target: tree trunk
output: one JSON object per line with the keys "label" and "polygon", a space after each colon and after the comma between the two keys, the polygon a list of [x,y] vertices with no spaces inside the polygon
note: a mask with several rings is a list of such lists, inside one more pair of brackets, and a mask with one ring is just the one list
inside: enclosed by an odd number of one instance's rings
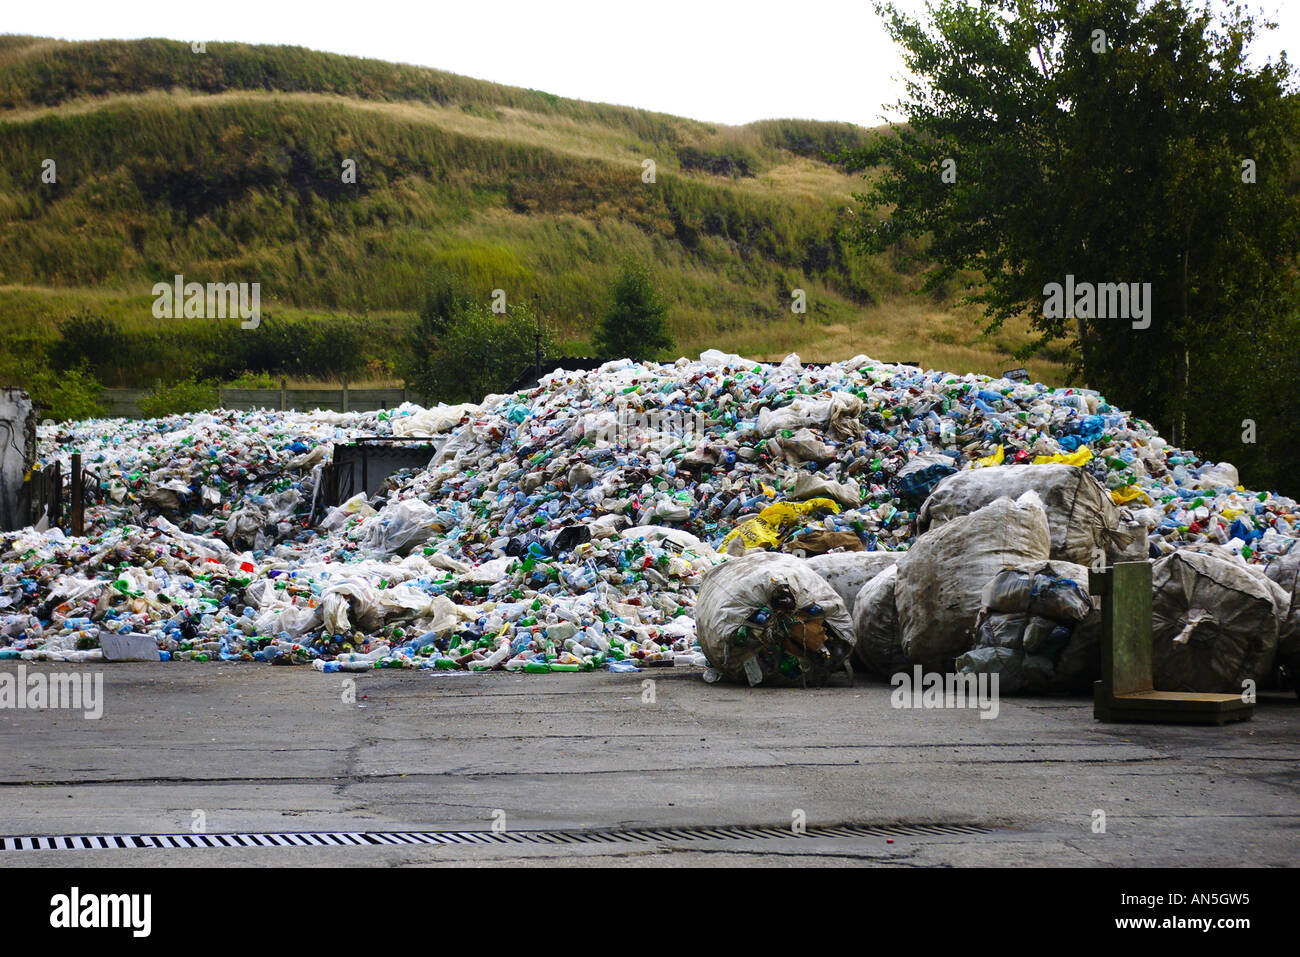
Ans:
{"label": "tree trunk", "polygon": [[1174,423],[1174,447],[1183,448],[1187,441],[1186,432],[1188,398],[1190,389],[1190,350],[1187,342],[1188,328],[1188,276],[1191,224],[1190,219],[1186,226],[1185,241],[1180,288],[1181,316],[1180,338],[1182,342],[1177,373],[1177,390]]}
{"label": "tree trunk", "polygon": [[1080,365],[1083,377],[1083,387],[1088,389],[1090,380],[1087,356],[1085,349],[1085,341],[1087,333],[1086,324],[1083,318],[1076,316],[1076,335],[1080,353]]}

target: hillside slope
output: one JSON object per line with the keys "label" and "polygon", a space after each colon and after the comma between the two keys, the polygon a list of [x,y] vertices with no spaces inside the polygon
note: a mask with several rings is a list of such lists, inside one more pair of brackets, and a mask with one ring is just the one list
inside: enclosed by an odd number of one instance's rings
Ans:
{"label": "hillside slope", "polygon": [[[498,287],[509,297],[535,300],[570,352],[582,352],[622,259],[649,261],[672,307],[673,334],[685,354],[712,346],[769,358],[797,350],[807,359],[832,359],[860,352],[988,373],[1006,368],[1023,331],[1010,328],[986,342],[971,316],[908,294],[915,285],[900,256],[860,257],[840,237],[861,179],[832,163],[829,151],[861,142],[872,132],[850,125],[783,119],[730,128],[641,110],[571,100],[427,69],[281,47],[212,43],[203,54],[165,40],[79,42],[0,36],[0,313],[10,350],[41,350],[68,314],[88,309],[158,343],[150,358],[121,371],[121,385],[184,374],[184,336],[151,315],[151,286],[180,272],[188,281],[261,282],[264,316],[366,317],[389,331],[369,343],[377,370],[392,369],[432,267],[449,266],[485,296]],[[1029,364],[1038,379],[1060,381],[1061,368],[1046,356]],[[807,291],[807,315],[790,312],[792,289]],[[40,181],[46,160],[54,160],[57,182]],[[343,181],[346,162],[355,162],[355,184]],[[654,161],[654,182],[646,182],[646,161]]]}

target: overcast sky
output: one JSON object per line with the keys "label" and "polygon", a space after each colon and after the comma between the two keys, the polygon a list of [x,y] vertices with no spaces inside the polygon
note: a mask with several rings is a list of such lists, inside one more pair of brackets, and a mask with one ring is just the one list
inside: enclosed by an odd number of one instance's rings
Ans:
{"label": "overcast sky", "polygon": [[[628,105],[715,122],[740,124],[763,118],[794,117],[878,124],[886,105],[899,97],[900,61],[867,0],[537,0],[350,0],[225,0],[219,3],[186,3],[179,0],[59,0],[53,3],[9,3],[0,24],[0,31],[75,39],[159,37],[299,45],[314,49],[430,66],[477,78],[538,89],[568,97]],[[1293,61],[1300,59],[1300,1],[1267,0],[1250,4],[1280,24],[1259,47],[1260,58],[1286,48]]]}

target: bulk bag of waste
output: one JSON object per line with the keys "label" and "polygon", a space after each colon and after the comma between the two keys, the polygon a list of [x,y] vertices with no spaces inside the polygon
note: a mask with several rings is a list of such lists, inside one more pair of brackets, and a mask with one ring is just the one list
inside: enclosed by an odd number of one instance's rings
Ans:
{"label": "bulk bag of waste", "polygon": [[803,560],[779,553],[757,552],[724,562],[704,574],[695,610],[696,632],[702,650],[712,667],[726,679],[753,684],[809,686],[823,683],[851,654],[855,638],[852,620],[835,590]]}
{"label": "bulk bag of waste", "polygon": [[1072,563],[1053,561],[1001,570],[982,590],[982,608],[976,631],[976,648],[958,658],[957,665],[963,673],[1000,673],[1000,693],[1036,693],[1050,690],[1087,691],[1100,676],[1100,605],[1088,593],[1088,568]]}
{"label": "bulk bag of waste", "polygon": [[1183,548],[1157,561],[1153,567],[1153,680],[1156,690],[1202,692],[1241,693],[1245,679],[1259,680],[1271,669],[1278,644],[1278,611],[1273,593],[1263,578],[1225,556]]}
{"label": "bulk bag of waste", "polygon": [[1280,587],[1287,597],[1286,605],[1280,609],[1279,622],[1279,638],[1277,662],[1289,668],[1295,667],[1289,664],[1293,659],[1300,658],[1300,598],[1300,548],[1293,546],[1284,554],[1274,557],[1265,568],[1265,574]]}
{"label": "bulk bag of waste", "polygon": [[[1107,564],[1115,564],[1123,562],[1143,561],[1150,557],[1148,541],[1149,528],[1132,509],[1121,505],[1118,510],[1119,518],[1117,527],[1113,532],[1108,534]],[[1089,565],[1097,564],[1090,560]]]}
{"label": "bulk bag of waste", "polygon": [[972,512],[955,518],[921,535],[898,563],[896,599],[903,650],[911,664],[922,664],[928,671],[950,673],[955,657],[973,646],[976,621],[981,609],[981,593],[986,583],[1002,569],[1049,559],[1050,541],[1046,514],[1038,495],[1029,490],[1014,501],[1006,496]]}
{"label": "bulk bag of waste", "polygon": [[923,453],[913,457],[896,474],[890,486],[899,499],[913,507],[922,503],[941,482],[958,471],[951,457],[937,453]]}
{"label": "bulk bag of waste", "polygon": [[1000,646],[982,646],[964,653],[957,658],[955,664],[959,674],[986,674],[998,676],[998,694],[1033,693],[1047,689],[1052,682],[1053,670],[1053,660],[1045,655],[1029,655],[1021,649]]}
{"label": "bulk bag of waste", "polygon": [[865,584],[854,599],[853,617],[856,639],[854,657],[867,673],[875,677],[887,679],[898,673],[908,671],[910,666],[902,648],[895,598],[898,569],[897,564],[891,564]]}
{"label": "bulk bag of waste", "polygon": [[1004,465],[961,471],[940,481],[923,504],[917,516],[917,530],[923,533],[959,516],[968,514],[1002,496],[1015,498],[1029,490],[1034,490],[1042,501],[1051,533],[1051,559],[1086,565],[1094,564],[1099,547],[1113,558],[1121,544],[1115,538],[1120,526],[1120,513],[1104,487],[1078,466],[1064,464]]}
{"label": "bulk bag of waste", "polygon": [[863,587],[885,569],[894,565],[905,553],[901,551],[857,551],[822,554],[807,558],[807,564],[827,581],[842,599],[848,612],[852,615],[856,597]]}
{"label": "bulk bag of waste", "polygon": [[[1189,546],[1194,551],[1207,551],[1218,555],[1251,573],[1267,588],[1273,601],[1278,631],[1277,645],[1270,657],[1270,661],[1261,674],[1261,687],[1276,688],[1275,666],[1286,666],[1288,675],[1297,686],[1296,691],[1300,694],[1300,648],[1300,635],[1292,629],[1292,591],[1269,575],[1264,565],[1247,563],[1240,552],[1222,545],[1206,543]],[[1277,570],[1285,576],[1285,569]]]}

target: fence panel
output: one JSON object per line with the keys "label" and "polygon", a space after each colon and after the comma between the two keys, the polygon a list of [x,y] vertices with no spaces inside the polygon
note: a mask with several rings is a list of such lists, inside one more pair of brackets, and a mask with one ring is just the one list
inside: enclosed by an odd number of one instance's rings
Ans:
{"label": "fence panel", "polygon": [[[396,407],[408,400],[408,391],[400,388],[376,389],[305,388],[271,389],[251,389],[221,388],[219,401],[224,408],[240,410],[285,408],[306,411],[317,409],[336,411],[374,411]],[[100,405],[106,417],[140,417],[139,400],[147,394],[147,389],[104,389],[100,396]]]}

